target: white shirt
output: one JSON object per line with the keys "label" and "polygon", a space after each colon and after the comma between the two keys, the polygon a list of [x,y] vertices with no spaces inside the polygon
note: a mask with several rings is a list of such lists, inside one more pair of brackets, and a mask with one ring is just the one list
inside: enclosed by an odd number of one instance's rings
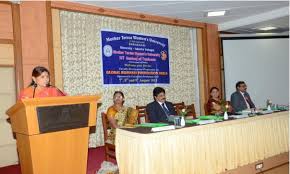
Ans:
{"label": "white shirt", "polygon": [[[163,103],[158,101],[157,102],[161,105],[159,106],[164,107],[162,105]],[[169,111],[168,107],[166,106],[165,101],[164,104],[165,108]]]}
{"label": "white shirt", "polygon": [[244,92],[241,92],[240,90],[240,92],[242,95],[246,103],[248,109],[250,109],[250,106],[246,99],[244,95]]}

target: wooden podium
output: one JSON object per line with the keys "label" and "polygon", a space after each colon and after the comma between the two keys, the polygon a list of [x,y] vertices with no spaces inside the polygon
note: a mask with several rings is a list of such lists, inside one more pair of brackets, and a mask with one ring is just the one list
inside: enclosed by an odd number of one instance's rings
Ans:
{"label": "wooden podium", "polygon": [[97,103],[101,96],[67,96],[65,97],[53,97],[43,98],[25,99],[19,101],[6,112],[9,116],[11,121],[12,129],[16,134],[17,145],[20,161],[22,174],[86,174],[88,150],[89,127],[97,125],[96,124]]}

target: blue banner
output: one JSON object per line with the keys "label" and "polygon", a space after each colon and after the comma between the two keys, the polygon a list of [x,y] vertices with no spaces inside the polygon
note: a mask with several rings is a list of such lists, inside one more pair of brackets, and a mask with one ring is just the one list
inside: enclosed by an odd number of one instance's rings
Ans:
{"label": "blue banner", "polygon": [[166,38],[144,35],[136,34],[124,33],[109,31],[101,31],[102,47],[103,78],[103,82],[105,85],[116,84],[134,84],[138,85],[147,84],[170,84],[169,63],[169,58],[168,39]]}

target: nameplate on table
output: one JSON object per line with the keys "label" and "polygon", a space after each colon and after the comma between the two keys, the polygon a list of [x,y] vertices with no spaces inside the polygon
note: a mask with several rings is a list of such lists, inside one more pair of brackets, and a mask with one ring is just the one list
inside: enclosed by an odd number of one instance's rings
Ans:
{"label": "nameplate on table", "polygon": [[173,125],[169,125],[167,126],[158,127],[154,127],[150,130],[153,132],[156,132],[170,130],[174,130],[175,128],[175,126]]}
{"label": "nameplate on table", "polygon": [[228,117],[238,119],[250,117],[247,115],[232,115]]}
{"label": "nameplate on table", "polygon": [[197,124],[201,125],[214,123],[217,121],[213,120],[200,120]]}
{"label": "nameplate on table", "polygon": [[267,110],[258,112],[260,114],[270,114],[274,112],[271,110]]}

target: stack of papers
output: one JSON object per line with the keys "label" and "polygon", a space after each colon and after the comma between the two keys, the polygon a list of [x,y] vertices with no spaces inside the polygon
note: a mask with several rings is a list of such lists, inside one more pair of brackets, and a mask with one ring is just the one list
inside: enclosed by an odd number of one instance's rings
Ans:
{"label": "stack of papers", "polygon": [[223,116],[208,115],[206,116],[199,116],[198,119],[203,120],[212,120],[219,121],[223,121]]}
{"label": "stack of papers", "polygon": [[155,127],[151,129],[152,132],[156,132],[170,130],[174,130],[175,128],[175,126],[173,125],[168,125],[170,126]]}
{"label": "stack of papers", "polygon": [[232,115],[228,117],[238,119],[242,118],[246,118],[250,116],[247,115]]}
{"label": "stack of papers", "polygon": [[200,125],[208,124],[217,122],[214,120],[201,120],[197,123]]}
{"label": "stack of papers", "polygon": [[189,119],[190,120],[186,120],[184,121],[188,124],[197,124],[201,125],[206,124],[215,123],[217,121],[223,121],[223,117],[221,116],[209,115],[205,115],[207,116],[198,116],[198,119],[191,120]]}
{"label": "stack of papers", "polygon": [[159,127],[167,126],[170,124],[162,123],[144,123],[142,124],[137,124],[136,127],[152,127],[150,128]]}
{"label": "stack of papers", "polygon": [[190,124],[196,124],[201,120],[197,119],[187,119],[186,118],[185,123]]}
{"label": "stack of papers", "polygon": [[214,120],[207,120],[195,119],[193,120],[186,120],[184,121],[188,124],[198,124],[200,125],[213,123],[217,122]]}
{"label": "stack of papers", "polygon": [[258,113],[263,114],[269,114],[274,112],[271,110],[264,110],[266,111],[261,111]]}
{"label": "stack of papers", "polygon": [[[251,111],[247,110],[243,110],[243,111],[237,113],[237,114],[246,115],[251,114]],[[256,113],[255,111],[254,113]]]}

